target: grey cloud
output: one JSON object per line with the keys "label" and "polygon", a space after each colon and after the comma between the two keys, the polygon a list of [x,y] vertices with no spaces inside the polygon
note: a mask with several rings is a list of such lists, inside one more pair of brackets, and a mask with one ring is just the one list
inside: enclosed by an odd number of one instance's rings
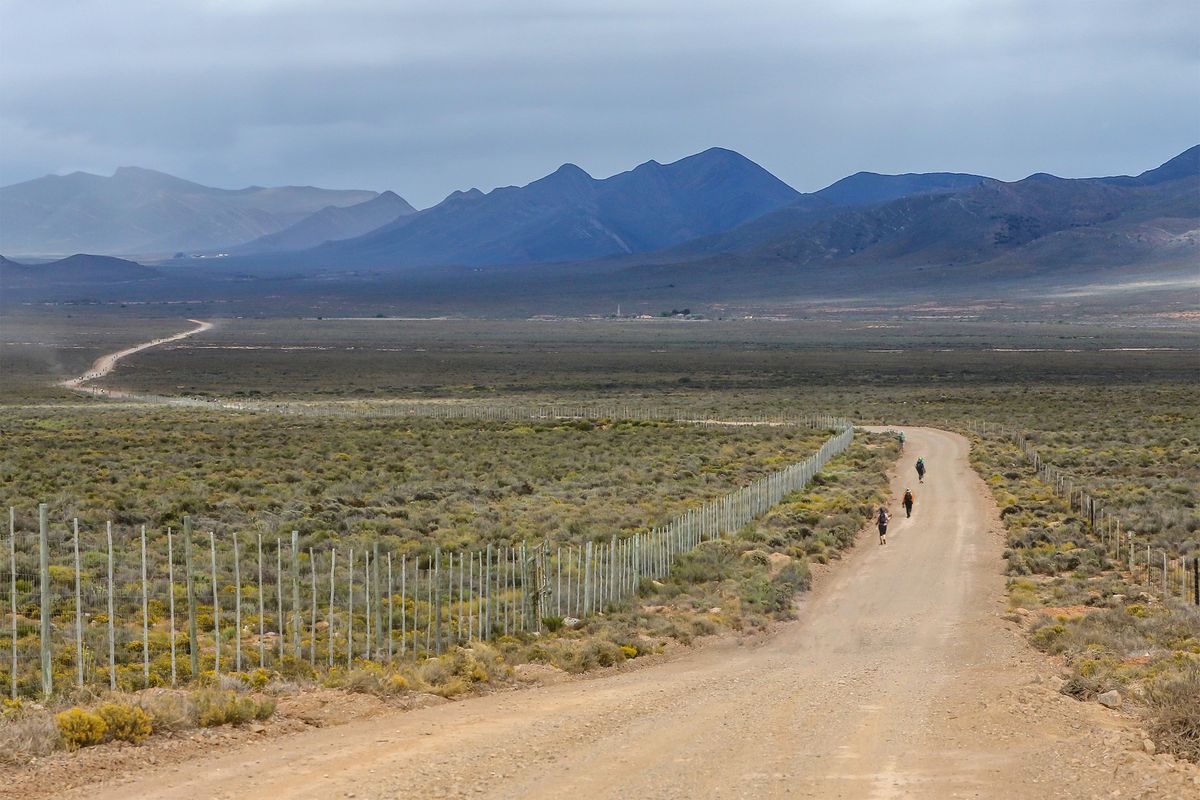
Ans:
{"label": "grey cloud", "polygon": [[300,183],[395,190],[418,205],[429,205],[454,189],[524,183],[569,160],[602,177],[652,157],[665,162],[715,144],[740,150],[800,189],[812,190],[853,171],[968,170],[1014,179],[1039,169],[1073,175],[1142,170],[1200,140],[1200,104],[1195,103],[1200,12],[1191,0],[1034,2],[1025,0],[808,3],[784,2],[539,2],[309,2],[277,0],[126,2],[0,3],[0,184],[78,168],[107,173],[120,164],[144,165],[214,185]]}

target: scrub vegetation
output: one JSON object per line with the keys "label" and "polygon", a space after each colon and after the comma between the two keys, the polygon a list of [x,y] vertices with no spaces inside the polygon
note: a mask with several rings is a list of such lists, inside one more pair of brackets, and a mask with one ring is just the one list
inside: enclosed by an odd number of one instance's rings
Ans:
{"label": "scrub vegetation", "polygon": [[[597,401],[677,408],[700,420],[801,413],[832,413],[862,422],[964,429],[974,420],[1021,428],[1047,461],[1080,477],[1143,543],[1191,557],[1200,553],[1196,505],[1200,474],[1200,417],[1194,403],[1199,337],[1190,330],[909,318],[870,322],[849,317],[790,322],[561,322],[224,320],[210,334],[133,357],[105,381],[110,386],[167,394],[359,405],[427,398],[528,404]],[[111,308],[77,329],[99,333],[47,348],[15,342],[38,337],[8,328],[6,354],[20,353],[20,366],[2,380],[0,503],[21,505],[20,526],[32,531],[34,503],[50,502],[52,520],[78,516],[91,537],[109,516],[125,531],[146,523],[153,537],[187,513],[202,527],[274,535],[300,529],[302,546],[382,538],[399,553],[540,539],[576,544],[645,528],[812,452],[827,432],[764,427],[718,427],[609,420],[545,423],[330,419],[121,407],[46,387],[48,377],[68,377],[116,346],[180,329],[178,320],[139,320],[147,335],[121,334]],[[758,631],[791,612],[791,596],[808,585],[810,564],[838,558],[882,498],[896,445],[890,437],[861,436],[809,486],[727,541],[706,543],[681,560],[667,580],[643,582],[636,600],[574,625],[547,617],[544,636],[509,635],[394,669],[363,662],[317,674],[299,662],[222,678],[209,689],[275,696],[316,684],[393,699],[424,691],[452,698],[512,680],[525,663],[574,673],[643,657],[721,630]],[[1159,746],[1195,758],[1200,620],[1194,609],[1160,599],[1088,539],[1082,523],[1035,475],[1018,450],[1000,437],[977,438],[974,463],[996,496],[1009,536],[1010,597],[1036,646],[1065,659],[1065,691],[1085,698],[1116,687],[1142,709]],[[81,407],[71,412],[18,406],[52,399]]]}

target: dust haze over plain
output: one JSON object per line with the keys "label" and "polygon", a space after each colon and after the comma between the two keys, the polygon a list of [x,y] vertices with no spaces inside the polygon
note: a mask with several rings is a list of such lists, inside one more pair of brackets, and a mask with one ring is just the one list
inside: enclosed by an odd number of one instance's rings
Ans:
{"label": "dust haze over plain", "polygon": [[1200,69],[1200,7],[1190,0],[1037,2],[1033,0],[950,2],[737,3],[514,0],[510,2],[309,2],[305,0],[248,0],[27,3],[3,1],[0,13],[0,185],[78,169],[107,175],[120,165],[139,165],[216,186],[301,184],[396,191],[421,208],[457,189],[523,184],[569,161],[603,177],[652,158],[665,162],[717,145],[741,151],[801,191],[811,191],[858,170],[889,172],[958,170],[1013,180],[1039,170],[1069,176],[1141,172],[1200,140],[1200,104],[1194,102]]}

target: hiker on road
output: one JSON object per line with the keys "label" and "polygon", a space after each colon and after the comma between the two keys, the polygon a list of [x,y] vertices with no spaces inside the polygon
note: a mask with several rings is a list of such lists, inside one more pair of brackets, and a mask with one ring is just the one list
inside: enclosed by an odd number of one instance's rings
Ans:
{"label": "hiker on road", "polygon": [[919,482],[923,484],[923,480],[926,470],[925,463],[923,458],[918,458],[916,462],[916,469],[918,476]]}
{"label": "hiker on road", "polygon": [[906,489],[902,502],[906,512],[906,517],[910,519],[912,509],[914,502],[914,496],[910,489]]}
{"label": "hiker on road", "polygon": [[886,535],[888,523],[891,520],[885,508],[880,507],[876,522],[879,532],[881,545],[886,544]]}

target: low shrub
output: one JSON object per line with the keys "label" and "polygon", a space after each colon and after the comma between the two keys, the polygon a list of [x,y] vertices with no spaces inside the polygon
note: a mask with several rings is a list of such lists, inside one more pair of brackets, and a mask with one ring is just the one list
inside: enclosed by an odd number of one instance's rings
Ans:
{"label": "low shrub", "polygon": [[331,674],[332,680],[327,681],[327,685],[337,686],[348,691],[386,697],[397,695],[409,690],[410,682],[404,675],[374,663],[367,662],[343,675],[336,673]]}
{"label": "low shrub", "polygon": [[105,741],[125,741],[137,744],[145,740],[152,732],[152,723],[149,714],[138,706],[125,703],[109,702],[99,706],[94,713],[104,721],[106,727]]}
{"label": "low shrub", "polygon": [[1147,684],[1144,690],[1145,700],[1150,712],[1149,731],[1157,746],[1162,750],[1200,764],[1200,664],[1192,662],[1188,667],[1178,672],[1167,674]]}
{"label": "low shrub", "polygon": [[213,727],[227,724],[238,725],[254,720],[265,720],[275,712],[276,702],[273,698],[265,697],[258,698],[248,695],[240,695],[236,692],[206,689],[194,693],[193,698],[197,711],[197,723],[202,727]]}
{"label": "low shrub", "polygon": [[96,714],[77,707],[56,714],[55,719],[61,738],[61,742],[66,749],[72,751],[84,747],[103,743],[107,732],[107,725],[102,717]]}
{"label": "low shrub", "polygon": [[38,758],[48,755],[63,745],[61,730],[55,717],[40,713],[15,716],[0,722],[0,764],[19,765],[27,762],[32,758]]}
{"label": "low shrub", "polygon": [[152,729],[158,731],[178,731],[196,727],[197,709],[188,692],[180,690],[156,689],[140,693],[135,702],[149,717]]}

